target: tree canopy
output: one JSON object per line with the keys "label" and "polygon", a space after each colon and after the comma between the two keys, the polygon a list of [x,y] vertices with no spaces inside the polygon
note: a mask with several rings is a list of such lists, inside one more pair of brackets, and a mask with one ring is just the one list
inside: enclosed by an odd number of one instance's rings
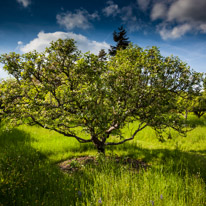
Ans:
{"label": "tree canopy", "polygon": [[[105,146],[110,145],[116,145],[134,139],[138,132],[148,126],[150,126],[158,131],[170,127],[182,133],[186,132],[178,108],[178,99],[180,95],[186,99],[188,93],[196,92],[200,90],[200,74],[191,70],[188,66],[176,57],[163,57],[158,49],[154,47],[147,49],[143,49],[137,46],[130,45],[125,50],[118,50],[115,56],[103,62],[97,55],[89,53],[81,54],[76,47],[74,40],[70,39],[64,40],[59,39],[42,53],[34,51],[22,55],[14,53],[1,55],[1,61],[4,65],[4,69],[14,77],[10,80],[6,80],[1,83],[1,99],[5,112],[4,118],[15,124],[22,124],[37,125],[60,133],[68,137],[75,138],[81,143],[92,142],[100,152],[104,152]],[[125,137],[122,132],[122,128],[127,124],[135,121],[139,122],[134,129],[129,137]],[[87,137],[83,136],[79,136],[76,127],[87,133]],[[111,136],[115,137],[113,141],[109,140]]]}
{"label": "tree canopy", "polygon": [[206,110],[206,96],[205,92],[202,92],[199,96],[195,96],[192,101],[191,106],[191,111],[199,118],[205,114]]}

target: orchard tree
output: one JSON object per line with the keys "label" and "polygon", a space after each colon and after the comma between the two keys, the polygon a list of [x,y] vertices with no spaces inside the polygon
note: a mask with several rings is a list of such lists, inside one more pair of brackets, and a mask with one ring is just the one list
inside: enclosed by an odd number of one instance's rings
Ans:
{"label": "orchard tree", "polygon": [[2,88],[2,84],[0,80],[0,121],[1,123],[4,113],[4,109],[3,102],[2,98],[3,98]]}
{"label": "orchard tree", "polygon": [[[23,96],[20,96],[21,91],[20,88],[15,79],[8,79],[6,80],[2,80],[0,84],[0,122],[3,120],[8,120],[12,125],[12,121],[13,122],[15,126],[17,122],[17,117],[16,117],[18,114],[17,109],[18,105],[12,105],[12,102],[16,100],[17,98],[21,98]],[[12,95],[4,93],[6,92],[4,91],[12,92]],[[6,87],[6,91],[5,89]],[[8,102],[8,106],[7,104]]]}
{"label": "orchard tree", "polygon": [[[2,99],[5,110],[10,112],[4,117],[8,119],[14,124],[21,124],[38,125],[44,128],[56,131],[70,138],[75,138],[81,143],[93,142],[99,152],[104,152],[107,145],[117,145],[128,141],[134,139],[138,132],[149,126],[158,131],[164,130],[165,128],[170,127],[181,133],[185,132],[184,126],[178,108],[178,99],[180,95],[184,98],[188,98],[185,93],[199,92],[200,74],[193,71],[184,63],[175,57],[163,57],[155,46],[144,50],[136,46],[131,45],[124,50],[118,50],[115,56],[105,61],[100,60],[98,56],[90,53],[80,54],[75,45],[74,41],[70,39],[64,40],[60,40],[52,42],[50,47],[46,49],[44,53],[30,52],[22,55],[14,53],[1,55],[1,61],[4,65],[4,69],[14,77],[11,81],[5,81],[2,85],[3,98]],[[131,131],[131,136],[127,137],[122,133],[122,129],[129,123],[136,121],[136,125]],[[78,135],[77,128],[81,128],[87,135],[82,136]],[[114,141],[110,141],[112,135]]]}
{"label": "orchard tree", "polygon": [[206,110],[206,97],[204,93],[202,94],[201,95],[194,98],[192,104],[193,102],[192,107],[191,111],[199,118],[205,114]]}
{"label": "orchard tree", "polygon": [[118,32],[114,31],[113,36],[113,40],[116,42],[116,46],[111,46],[111,49],[109,49],[109,53],[111,56],[115,56],[117,52],[117,50],[124,49],[126,49],[129,45],[130,42],[128,41],[129,37],[128,39],[126,32],[127,33],[125,29],[124,30],[123,26],[122,26],[118,28],[119,31]]}
{"label": "orchard tree", "polygon": [[2,121],[3,111],[3,109],[1,97],[0,98],[0,123]]}
{"label": "orchard tree", "polygon": [[203,86],[204,90],[201,92],[199,96],[195,97],[194,97],[191,111],[199,118],[205,114],[206,110],[206,77],[204,77],[203,82]]}
{"label": "orchard tree", "polygon": [[195,95],[191,94],[188,94],[190,101],[182,102],[181,101],[180,105],[184,105],[187,104],[187,110],[184,112],[185,116],[186,117],[187,117],[187,113],[192,112],[199,118],[203,116],[205,114],[206,110],[206,80],[204,77],[203,80],[203,90],[199,93]]}

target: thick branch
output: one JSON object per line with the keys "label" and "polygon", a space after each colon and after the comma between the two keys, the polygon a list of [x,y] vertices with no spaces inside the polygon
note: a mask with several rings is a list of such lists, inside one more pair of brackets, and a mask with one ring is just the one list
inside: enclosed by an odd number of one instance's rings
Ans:
{"label": "thick branch", "polygon": [[118,124],[114,124],[116,125],[110,127],[106,132],[108,134],[109,134],[114,130],[118,128]]}
{"label": "thick branch", "polygon": [[59,133],[65,135],[63,136],[72,137],[76,139],[81,143],[88,143],[93,141],[90,139],[84,139],[77,136],[76,135],[67,133],[59,130],[55,128],[50,128],[50,129],[55,131]]}
{"label": "thick branch", "polygon": [[65,135],[63,136],[72,137],[76,139],[81,143],[85,143],[92,142],[92,140],[90,139],[84,139],[77,136],[73,134],[64,132],[55,128],[52,128],[51,126],[51,128],[47,126],[42,124],[38,121],[32,116],[30,116],[35,124],[36,124],[46,129],[53,130],[59,133]]}
{"label": "thick branch", "polygon": [[131,137],[123,140],[124,141],[116,142],[109,142],[104,144],[107,145],[119,145],[131,140],[133,140],[137,133],[143,129],[148,125],[146,123],[142,128],[141,125],[143,124],[140,124],[138,128]]}

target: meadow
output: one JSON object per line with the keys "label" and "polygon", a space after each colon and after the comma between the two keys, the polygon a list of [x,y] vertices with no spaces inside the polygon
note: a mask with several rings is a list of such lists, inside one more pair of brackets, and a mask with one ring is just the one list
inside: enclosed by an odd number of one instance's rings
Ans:
{"label": "meadow", "polygon": [[[28,205],[69,206],[95,206],[99,205],[108,206],[150,206],[154,205],[163,206],[202,206],[206,205],[206,115],[199,119],[190,114],[188,122],[196,126],[196,128],[188,133],[186,138],[171,130],[171,136],[164,134],[166,141],[160,142],[151,128],[146,128],[138,134],[135,140],[121,145],[108,147],[106,149],[106,157],[110,156],[110,159],[98,154],[92,144],[80,144],[74,139],[70,139],[52,131],[49,131],[39,127],[22,126],[8,130],[5,125],[1,125],[0,136],[0,206],[7,206],[11,205],[20,206]],[[81,165],[75,160],[71,163],[79,169],[67,173],[62,171],[59,166],[59,163],[68,159],[82,156],[95,156],[97,160],[97,164],[91,164]],[[130,165],[115,161],[116,157],[136,159],[147,164],[146,168],[142,167],[135,169]],[[134,125],[131,124],[124,128],[125,135],[130,135],[129,131]]]}

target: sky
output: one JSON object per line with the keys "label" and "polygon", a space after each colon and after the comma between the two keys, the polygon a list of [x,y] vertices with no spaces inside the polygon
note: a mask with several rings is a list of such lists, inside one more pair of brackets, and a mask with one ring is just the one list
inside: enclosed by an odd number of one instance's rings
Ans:
{"label": "sky", "polygon": [[[22,54],[31,51],[36,50],[40,52],[44,51],[45,47],[48,47],[50,42],[59,39],[72,38],[75,40],[78,47],[82,52],[90,51],[96,54],[102,49],[108,50],[111,45],[115,45],[113,38],[113,32],[121,26],[125,28],[130,41],[139,46],[145,48],[155,46],[159,48],[163,56],[168,56],[173,55],[178,57],[196,71],[201,72],[206,72],[206,65],[205,67],[206,58],[206,0],[110,0],[21,0],[0,0],[0,54],[14,52]],[[4,78],[9,77],[2,68],[4,66],[0,63],[0,78]]]}

